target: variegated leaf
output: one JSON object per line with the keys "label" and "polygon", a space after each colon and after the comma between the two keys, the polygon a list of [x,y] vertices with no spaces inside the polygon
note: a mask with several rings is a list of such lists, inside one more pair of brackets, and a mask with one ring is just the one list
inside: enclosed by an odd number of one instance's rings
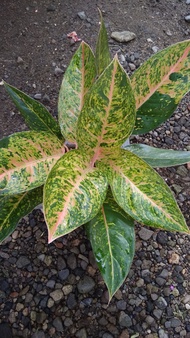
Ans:
{"label": "variegated leaf", "polygon": [[64,147],[57,137],[51,134],[44,132],[27,131],[29,132],[22,132],[14,134],[1,140],[0,141],[0,195],[11,195],[20,193],[37,187],[43,185],[49,172],[58,159],[63,155],[65,151]]}
{"label": "variegated leaf", "polygon": [[180,101],[183,97],[190,89],[190,39],[171,46],[159,52],[146,61],[139,69],[135,71],[131,78],[131,82],[136,99],[137,117],[135,127],[133,134],[141,134],[146,133],[155,128],[168,119],[172,114]]}
{"label": "variegated leaf", "polygon": [[150,226],[160,228],[171,231],[179,231],[189,233],[189,230],[186,224],[183,216],[177,204],[171,191],[162,178],[145,162],[134,154],[126,150],[120,149],[108,157],[103,159],[105,163],[110,166],[110,172],[109,181],[112,191],[114,197],[119,206],[133,218],[138,221]]}
{"label": "variegated leaf", "polygon": [[99,10],[101,21],[101,23],[98,38],[96,46],[96,50],[95,55],[96,65],[97,75],[100,75],[105,69],[109,64],[111,61],[109,49],[107,32],[105,26],[102,16],[101,10],[100,12]]}
{"label": "variegated leaf", "polygon": [[190,151],[180,151],[169,149],[164,149],[156,148],[143,144],[130,144],[132,145],[125,146],[124,149],[128,150],[135,154],[141,158],[153,167],[167,167],[181,165],[190,162]]}
{"label": "variegated leaf", "polygon": [[85,97],[89,89],[92,85],[94,81],[96,76],[95,59],[92,51],[86,43],[82,42],[80,46],[74,55],[69,66],[66,71],[63,79],[59,95],[58,106],[58,110],[59,122],[61,129],[61,131],[66,140],[72,142],[76,142],[76,131],[78,118],[84,103]]}
{"label": "variegated leaf", "polygon": [[23,92],[3,81],[6,90],[19,111],[20,111],[25,120],[26,123],[29,128],[35,131],[45,131],[49,133],[52,133],[56,135],[61,139],[62,139],[61,131],[57,122],[52,116],[46,108],[46,107],[39,102],[27,95]]}
{"label": "variegated leaf", "polygon": [[85,225],[88,237],[91,243],[94,255],[101,274],[108,288],[109,294],[109,301],[124,281],[128,273],[134,256],[135,246],[135,236],[133,219],[122,210],[112,198],[108,198],[104,203],[100,211],[89,223]]}
{"label": "variegated leaf", "polygon": [[131,133],[133,129],[135,121],[135,102],[133,93],[128,76],[118,61],[116,56],[114,59],[98,79],[91,89],[90,93],[87,97],[83,109],[79,118],[78,127],[78,143],[79,147],[85,149],[85,150],[94,149],[96,159],[100,150],[100,148],[111,147],[119,147]]}
{"label": "variegated leaf", "polygon": [[10,196],[5,196],[0,199],[0,242],[2,241],[14,231],[20,219],[32,211],[35,207],[41,203],[42,203],[43,195],[43,187],[39,187],[37,188],[24,193]]}
{"label": "variegated leaf", "polygon": [[108,184],[106,176],[100,171],[89,165],[89,156],[78,150],[74,150],[67,153],[55,164],[48,177],[45,185],[44,196],[44,209],[45,217],[48,228],[49,237],[49,242],[51,242],[57,238],[70,232],[93,218],[98,212],[106,196],[107,188]]}

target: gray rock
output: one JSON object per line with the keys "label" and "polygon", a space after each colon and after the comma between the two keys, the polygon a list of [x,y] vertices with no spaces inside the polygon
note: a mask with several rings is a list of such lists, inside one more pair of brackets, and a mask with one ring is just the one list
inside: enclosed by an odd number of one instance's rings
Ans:
{"label": "gray rock", "polygon": [[157,46],[153,46],[152,49],[154,53],[157,53],[159,51],[159,47]]}
{"label": "gray rock", "polygon": [[159,231],[157,235],[156,239],[159,244],[163,244],[162,245],[167,243],[168,242],[168,238],[167,234],[162,231]]}
{"label": "gray rock", "polygon": [[62,69],[58,67],[56,67],[54,71],[54,74],[57,76],[61,75],[61,73],[62,75],[64,71]]}
{"label": "gray rock", "polygon": [[188,16],[185,16],[185,20],[186,22],[190,22],[190,15],[186,15]]}
{"label": "gray rock", "polygon": [[90,292],[94,288],[95,284],[94,280],[90,277],[89,276],[85,276],[84,278],[80,280],[77,286],[79,293],[86,293]]}
{"label": "gray rock", "polygon": [[153,315],[157,318],[155,319],[159,319],[157,320],[161,319],[163,311],[159,309],[155,309],[153,312]]}
{"label": "gray rock", "polygon": [[36,316],[36,322],[39,324],[43,324],[47,317],[47,314],[46,313],[42,311],[42,312],[37,313]]}
{"label": "gray rock", "polygon": [[86,20],[87,18],[87,17],[84,11],[79,12],[77,13],[78,17],[82,20]]}
{"label": "gray rock", "polygon": [[12,337],[12,333],[11,329],[7,323],[1,323],[0,326],[0,336],[3,338],[12,338],[13,336]]}
{"label": "gray rock", "polygon": [[20,268],[26,267],[26,266],[30,264],[30,260],[26,257],[24,256],[20,256],[16,263],[17,267]]}
{"label": "gray rock", "polygon": [[186,0],[186,4],[190,4],[190,0]]}
{"label": "gray rock", "polygon": [[65,269],[66,265],[66,263],[64,259],[60,256],[59,255],[57,262],[57,266],[58,270],[62,270]]}
{"label": "gray rock", "polygon": [[45,338],[45,333],[44,332],[40,330],[40,331],[35,332],[31,337],[32,338]]}
{"label": "gray rock", "polygon": [[39,100],[41,100],[42,96],[42,94],[38,93],[34,95],[34,99]]}
{"label": "gray rock", "polygon": [[145,319],[146,323],[150,326],[155,322],[154,318],[152,316],[148,315]]}
{"label": "gray rock", "polygon": [[64,296],[63,292],[61,291],[63,290],[58,289],[56,290],[54,290],[54,291],[50,293],[50,295],[55,302],[57,302],[61,300]]}
{"label": "gray rock", "polygon": [[117,41],[120,42],[128,42],[136,38],[136,37],[135,33],[129,31],[115,32],[117,31],[113,32],[112,31],[111,37]]}
{"label": "gray rock", "polygon": [[181,325],[182,324],[181,321],[177,318],[172,318],[171,321],[171,327],[175,328]]}
{"label": "gray rock", "polygon": [[19,56],[18,55],[17,62],[18,66],[19,65],[24,63],[23,59]]}
{"label": "gray rock", "polygon": [[77,263],[75,254],[73,253],[71,253],[67,259],[67,264],[70,269],[73,270],[77,267]]}
{"label": "gray rock", "polygon": [[166,333],[165,332],[163,329],[160,329],[158,333],[159,333],[159,338],[168,338],[168,334]]}
{"label": "gray rock", "polygon": [[65,269],[58,272],[58,274],[60,279],[62,280],[66,280],[69,275],[69,269]]}
{"label": "gray rock", "polygon": [[79,338],[87,338],[87,334],[85,328],[80,329],[78,332],[77,330],[76,337]]}
{"label": "gray rock", "polygon": [[53,321],[53,325],[58,332],[62,332],[63,330],[63,325],[61,319],[58,317],[56,317]]}
{"label": "gray rock", "polygon": [[123,311],[121,311],[119,317],[119,324],[124,327],[128,327],[132,326],[132,321],[130,317]]}
{"label": "gray rock", "polygon": [[67,327],[74,325],[73,324],[73,322],[71,318],[67,317],[64,321],[64,326]]}
{"label": "gray rock", "polygon": [[166,280],[165,279],[161,277],[157,277],[156,279],[156,283],[160,286],[163,286],[166,282]]}
{"label": "gray rock", "polygon": [[76,307],[77,303],[74,293],[70,293],[68,296],[67,301],[67,305],[69,309],[74,309]]}
{"label": "gray rock", "polygon": [[56,10],[56,7],[52,4],[50,4],[47,8],[48,13],[49,12],[52,12]]}
{"label": "gray rock", "polygon": [[47,284],[46,285],[47,287],[53,289],[55,285],[55,281],[53,280],[48,280]]}
{"label": "gray rock", "polygon": [[162,310],[166,308],[167,307],[167,303],[165,299],[163,297],[159,297],[157,301],[156,302],[157,307]]}
{"label": "gray rock", "polygon": [[131,63],[129,63],[129,69],[130,67],[131,71],[134,71],[136,68],[135,64]]}
{"label": "gray rock", "polygon": [[126,310],[127,305],[126,301],[122,300],[119,300],[117,303],[117,308],[120,310]]}
{"label": "gray rock", "polygon": [[142,240],[146,240],[150,239],[154,232],[148,229],[143,227],[143,229],[142,227],[138,234],[139,236]]}
{"label": "gray rock", "polygon": [[111,334],[106,332],[106,333],[103,334],[102,338],[113,338],[113,334],[112,336]]}

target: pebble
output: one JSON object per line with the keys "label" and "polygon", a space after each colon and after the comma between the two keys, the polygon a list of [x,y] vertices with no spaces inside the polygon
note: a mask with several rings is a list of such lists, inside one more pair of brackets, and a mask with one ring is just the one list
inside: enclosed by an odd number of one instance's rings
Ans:
{"label": "pebble", "polygon": [[67,264],[70,269],[73,270],[77,267],[77,263],[75,254],[73,253],[69,255],[67,259]]}
{"label": "pebble", "polygon": [[18,268],[23,268],[29,265],[30,264],[30,260],[26,257],[24,256],[20,256],[17,261],[16,264]]}
{"label": "pebble", "polygon": [[190,0],[186,0],[186,4],[190,4]]}
{"label": "pebble", "polygon": [[41,100],[42,96],[42,94],[38,93],[34,95],[34,99],[39,100]]}
{"label": "pebble", "polygon": [[87,335],[86,330],[87,329],[84,328],[80,329],[80,330],[76,332],[76,337],[79,338],[87,338]]}
{"label": "pebble", "polygon": [[186,15],[188,16],[185,16],[185,21],[189,23],[190,21],[190,15]]}
{"label": "pebble", "polygon": [[168,334],[162,329],[159,329],[159,338],[169,338]]}
{"label": "pebble", "polygon": [[79,293],[87,293],[93,290],[94,286],[95,286],[95,282],[94,281],[91,277],[87,276],[86,276],[82,279],[80,279],[79,284],[78,282],[77,286]]}
{"label": "pebble", "polygon": [[87,18],[87,17],[84,11],[79,12],[77,13],[78,17],[82,20],[86,20]]}
{"label": "pebble", "polygon": [[56,331],[61,332],[63,332],[63,325],[61,319],[58,317],[56,317],[53,321],[53,326],[55,327]]}
{"label": "pebble", "polygon": [[156,304],[159,309],[164,310],[167,306],[168,305],[166,301],[163,297],[159,297],[157,301],[156,299]]}
{"label": "pebble", "polygon": [[17,60],[17,64],[20,65],[24,63],[23,59],[19,56],[18,56]]}
{"label": "pebble", "polygon": [[73,309],[76,307],[77,303],[76,298],[74,293],[70,293],[68,296],[67,300],[67,304],[68,308],[72,310]]}
{"label": "pebble", "polygon": [[157,235],[156,239],[158,243],[163,245],[167,244],[168,240],[168,237],[166,233],[162,231],[159,231]]}
{"label": "pebble", "polygon": [[159,51],[159,47],[155,46],[153,46],[152,49],[154,53],[157,53]]}
{"label": "pebble", "polygon": [[123,327],[131,327],[132,325],[132,321],[128,314],[127,314],[123,311],[121,311],[119,317],[119,324]]}
{"label": "pebble", "polygon": [[138,233],[138,234],[141,239],[146,241],[151,238],[154,232],[148,229],[143,227]]}
{"label": "pebble", "polygon": [[54,71],[54,73],[57,77],[58,76],[64,73],[64,72],[61,68],[57,67],[56,67]]}
{"label": "pebble", "polygon": [[170,264],[179,264],[179,260],[180,258],[178,254],[174,252],[170,255],[168,262],[169,261]]}
{"label": "pebble", "polygon": [[63,292],[59,289],[56,290],[50,293],[50,295],[55,302],[57,302],[61,300],[64,296]]}
{"label": "pebble", "polygon": [[3,338],[13,338],[11,329],[8,323],[0,323],[0,336]]}
{"label": "pebble", "polygon": [[119,32],[116,31],[111,33],[111,38],[112,38],[119,42],[128,42],[136,38],[136,37],[135,33],[129,31],[125,31]]}

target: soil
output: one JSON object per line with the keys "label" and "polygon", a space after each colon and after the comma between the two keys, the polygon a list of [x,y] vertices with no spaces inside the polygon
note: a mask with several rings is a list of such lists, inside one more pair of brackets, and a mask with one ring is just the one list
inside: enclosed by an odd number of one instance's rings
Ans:
{"label": "soil", "polygon": [[[73,54],[78,47],[79,43],[72,43],[67,34],[73,31],[77,32],[79,38],[88,42],[91,47],[95,47],[97,33],[99,28],[99,17],[97,7],[102,11],[108,32],[111,54],[117,52],[119,57],[138,53],[138,65],[154,53],[151,47],[155,46],[162,49],[174,43],[190,38],[190,23],[186,22],[184,18],[190,11],[190,7],[183,0],[116,0],[106,1],[99,0],[95,1],[87,0],[42,0],[38,1],[28,0],[1,0],[0,9],[0,78],[13,85],[34,98],[36,94],[40,94],[40,101],[46,105],[53,116],[57,118],[57,104],[58,94],[63,74]],[[94,323],[94,313],[90,315],[86,309],[82,316],[83,324],[78,325],[86,330],[86,335],[76,335],[77,329],[70,332],[68,326],[63,333],[50,333],[50,327],[42,330],[45,334],[38,337],[119,337],[123,338],[132,337],[160,337],[181,337],[180,332],[173,332],[174,328],[170,330],[165,327],[166,336],[162,336],[159,330],[163,323],[158,321],[153,328],[145,326],[140,328],[122,326],[118,321],[114,322],[111,308],[119,299],[114,298],[108,310],[109,315],[112,321],[109,328],[107,323],[105,331],[97,322],[94,334],[89,326]],[[18,131],[27,130],[25,123],[2,86],[0,86],[0,138]],[[111,32],[129,30],[136,34],[136,39],[126,44],[116,42],[111,37]],[[186,183],[173,169],[160,171],[169,183],[184,187]],[[29,337],[43,327],[41,323],[31,322],[25,334]],[[6,318],[6,312],[2,313],[2,321],[7,322],[12,326],[15,337],[23,330],[22,325],[18,326]],[[178,200],[189,225],[189,195],[184,201]],[[186,268],[186,293],[190,295],[190,287],[188,283],[189,273],[188,266],[184,254],[181,262]],[[96,293],[93,301],[99,298],[99,303],[106,312],[105,300]],[[184,112],[188,105],[188,96],[181,105],[177,113]],[[186,333],[185,337],[190,337],[185,318],[181,324]],[[85,12],[86,17],[83,21],[77,14],[81,11]],[[150,142],[155,143],[145,135],[141,137],[146,143]],[[68,239],[74,241],[79,233],[75,233]],[[172,147],[177,149],[178,145],[174,138]],[[137,277],[133,276],[132,280],[133,288]],[[184,247],[187,246],[188,238],[184,238]],[[63,72],[55,72],[58,66]],[[88,320],[85,324],[85,317],[88,313]],[[125,68],[131,73],[127,63]],[[80,231],[79,238],[84,234]],[[178,253],[180,255],[180,249],[176,249]],[[114,334],[114,329],[111,325],[117,329]],[[8,270],[10,277],[12,272]],[[168,320],[167,314],[164,318]],[[87,249],[90,244],[86,244]],[[136,260],[141,259],[136,256]],[[58,310],[56,316],[59,317]]]}

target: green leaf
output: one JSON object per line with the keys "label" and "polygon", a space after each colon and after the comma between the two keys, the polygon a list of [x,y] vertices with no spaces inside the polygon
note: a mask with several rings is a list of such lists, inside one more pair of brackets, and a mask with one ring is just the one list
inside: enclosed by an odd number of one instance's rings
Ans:
{"label": "green leaf", "polygon": [[[109,157],[103,159],[105,163],[110,166],[110,173],[109,181],[112,191],[114,197],[119,206],[134,219],[146,225],[172,231],[179,231],[189,233],[189,230],[186,224],[183,216],[177,204],[171,191],[164,181],[149,165],[136,155],[126,150],[120,149],[109,156]],[[99,163],[100,169],[101,167],[101,163]]]}
{"label": "green leaf", "polygon": [[49,237],[49,242],[51,242],[57,238],[70,232],[93,218],[98,212],[106,196],[108,184],[105,174],[93,167],[89,163],[89,156],[78,150],[72,150],[64,155],[55,165],[48,176],[45,186],[44,195],[44,212],[48,229]]}
{"label": "green leaf", "polygon": [[111,61],[109,49],[107,32],[105,26],[102,16],[102,14],[100,10],[99,10],[101,21],[101,23],[98,38],[96,46],[95,56],[96,64],[97,75],[100,75],[110,63]]}
{"label": "green leaf", "polygon": [[118,61],[116,56],[114,59],[94,84],[89,94],[86,99],[83,109],[79,118],[78,127],[78,147],[86,150],[93,149],[96,157],[101,148],[114,147],[121,146],[126,138],[130,135],[133,129],[135,121],[135,102],[133,93],[128,76]]}
{"label": "green leaf", "polygon": [[69,66],[66,71],[63,79],[59,95],[58,106],[58,110],[59,122],[61,129],[61,131],[66,140],[72,142],[76,142],[76,133],[78,118],[84,103],[85,97],[89,89],[92,85],[94,81],[96,76],[95,59],[92,51],[86,43],[82,42],[80,46],[74,55],[71,61]]}
{"label": "green leaf", "polygon": [[14,134],[1,140],[0,141],[0,195],[11,195],[20,193],[37,187],[43,185],[49,172],[58,159],[64,154],[65,150],[59,139],[52,134],[49,134],[45,132],[28,131]]}
{"label": "green leaf", "polygon": [[109,301],[124,281],[128,273],[134,256],[135,246],[135,236],[133,219],[122,210],[114,200],[109,198],[104,203],[98,214],[89,223],[85,225],[88,237],[91,243],[94,255],[101,274],[109,290]]}
{"label": "green leaf", "polygon": [[136,99],[137,117],[135,127],[133,134],[144,134],[157,127],[171,116],[182,98],[190,89],[190,40],[181,42],[171,46],[157,53],[144,63],[139,69],[135,71],[131,78],[131,82]]}
{"label": "green leaf", "polygon": [[190,151],[181,151],[155,148],[144,144],[132,144],[124,147],[122,148],[130,151],[138,156],[148,163],[150,166],[155,167],[167,167],[181,165],[190,162]]}
{"label": "green leaf", "polygon": [[41,203],[42,203],[43,193],[43,187],[38,187],[38,188],[31,190],[31,191],[16,195],[8,196],[4,196],[4,197],[0,199],[0,242],[2,241],[14,231],[20,219],[32,211],[35,207]]}
{"label": "green leaf", "polygon": [[55,134],[58,137],[62,139],[62,137],[60,129],[58,124],[56,121],[45,107],[45,106],[40,103],[34,99],[30,97],[23,92],[3,81],[6,90],[19,111],[20,111],[25,120],[26,123],[29,128],[35,131],[46,131],[46,132]]}

